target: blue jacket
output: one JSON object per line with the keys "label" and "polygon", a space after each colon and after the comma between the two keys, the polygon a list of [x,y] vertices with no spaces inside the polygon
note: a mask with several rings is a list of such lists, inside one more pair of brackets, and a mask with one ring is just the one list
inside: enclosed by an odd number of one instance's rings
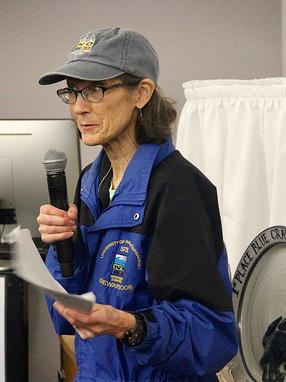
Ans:
{"label": "blue jacket", "polygon": [[[235,318],[232,310],[231,287],[228,275],[228,265],[223,242],[215,188],[202,173],[185,159],[174,148],[172,141],[161,144],[141,144],[129,165],[119,186],[110,202],[108,196],[110,181],[110,164],[103,150],[98,157],[81,175],[75,201],[79,208],[80,237],[74,245],[74,277],[62,279],[54,248],[50,248],[46,263],[54,277],[71,293],[95,292],[97,303],[109,304],[119,309],[143,313],[147,321],[147,338],[137,347],[120,346],[114,337],[104,336],[83,340],[76,334],[75,342],[78,371],[76,381],[87,382],[144,382],[175,381],[210,382],[217,381],[216,374],[237,353]],[[74,330],[52,307],[53,301],[47,300],[57,334],[73,334]]]}

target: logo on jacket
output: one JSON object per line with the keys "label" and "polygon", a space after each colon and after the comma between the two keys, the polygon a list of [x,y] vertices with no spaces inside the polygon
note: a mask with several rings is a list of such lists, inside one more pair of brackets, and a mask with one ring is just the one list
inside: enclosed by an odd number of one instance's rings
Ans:
{"label": "logo on jacket", "polygon": [[114,264],[113,262],[113,267],[112,271],[111,278],[112,281],[122,283],[123,280],[124,270],[126,264],[127,258],[127,256],[120,254],[116,254]]}
{"label": "logo on jacket", "polygon": [[[142,265],[141,258],[139,253],[132,243],[128,240],[117,240],[108,244],[104,249],[100,256],[101,260],[106,256],[110,249],[113,248],[112,252],[113,257],[114,251],[115,255],[110,276],[110,281],[104,280],[107,281],[103,283],[104,279],[100,279],[102,284],[115,288],[125,290],[124,286],[123,284],[123,280],[127,262],[133,257],[132,265],[134,260],[134,255],[136,260],[136,267],[139,271]],[[133,288],[130,284],[128,289]]]}

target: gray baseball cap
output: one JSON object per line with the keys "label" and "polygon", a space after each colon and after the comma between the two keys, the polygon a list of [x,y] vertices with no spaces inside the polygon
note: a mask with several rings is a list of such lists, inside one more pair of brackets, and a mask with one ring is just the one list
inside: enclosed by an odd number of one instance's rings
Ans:
{"label": "gray baseball cap", "polygon": [[45,74],[39,78],[39,83],[42,85],[52,84],[68,78],[72,78],[95,81],[113,78],[124,73],[127,73],[138,77],[151,79],[157,84],[159,73],[159,63],[157,55],[154,49],[146,38],[141,34],[132,30],[121,27],[113,27],[115,28],[102,29],[89,32],[78,40],[69,53],[68,60],[65,65]]}

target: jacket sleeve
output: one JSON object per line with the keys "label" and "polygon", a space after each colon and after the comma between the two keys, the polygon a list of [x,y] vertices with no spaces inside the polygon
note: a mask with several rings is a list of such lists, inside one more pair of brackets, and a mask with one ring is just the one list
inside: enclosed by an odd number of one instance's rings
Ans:
{"label": "jacket sleeve", "polygon": [[[78,180],[74,198],[74,202],[78,208],[78,227],[79,237],[73,244],[73,252],[74,260],[73,264],[74,268],[74,277],[64,278],[61,276],[60,267],[56,257],[56,252],[55,247],[51,245],[48,252],[46,260],[46,265],[50,272],[57,281],[70,293],[79,295],[83,293],[83,287],[86,273],[85,270],[88,266],[89,256],[88,248],[83,239],[85,227],[81,225],[84,222],[87,226],[94,223],[92,215],[80,198],[81,181],[84,174],[88,171],[91,166],[91,163],[82,171]],[[74,334],[74,329],[53,307],[54,300],[46,295],[47,304],[57,335],[66,334]],[[86,218],[82,223],[83,217]]]}
{"label": "jacket sleeve", "polygon": [[[88,249],[83,240],[81,234],[79,234],[79,237],[73,246],[74,262],[73,260],[74,270],[74,277],[63,278],[61,275],[60,267],[58,262],[56,258],[56,251],[53,245],[50,246],[46,259],[46,265],[53,277],[70,293],[79,295],[83,293],[84,280],[86,272],[84,271],[87,266],[87,263],[89,258]],[[58,335],[65,334],[74,334],[74,328],[60,315],[57,312],[53,307],[54,301],[53,299],[46,295],[49,312],[51,316],[55,329],[55,330]]]}
{"label": "jacket sleeve", "polygon": [[152,313],[155,317],[154,322],[147,321],[147,336],[142,344],[132,349],[137,359],[140,364],[175,372],[179,370],[184,370],[184,374],[192,376],[200,376],[212,374],[219,372],[235,355],[237,351],[236,331],[234,314],[231,312],[215,312],[211,310],[203,305],[196,302],[183,299],[172,303],[165,301],[157,306],[152,308]]}

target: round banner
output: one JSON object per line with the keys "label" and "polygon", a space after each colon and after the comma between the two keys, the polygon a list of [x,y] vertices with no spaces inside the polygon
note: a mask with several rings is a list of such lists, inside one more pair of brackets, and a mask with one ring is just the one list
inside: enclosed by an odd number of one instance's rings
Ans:
{"label": "round banner", "polygon": [[[264,355],[266,350],[269,351],[270,337],[270,331],[274,335],[276,324],[276,330],[280,318],[286,318],[286,226],[273,226],[260,233],[251,243],[244,253],[239,263],[232,279],[234,311],[236,315],[239,345],[239,351],[237,355],[228,366],[228,370],[236,382],[248,382],[252,381],[259,382],[263,381],[263,374],[264,368],[260,364],[261,358],[265,361],[270,357]],[[273,369],[272,364],[265,363],[265,373],[271,374],[273,378],[278,378],[279,371]],[[266,341],[262,342],[265,336]]]}

